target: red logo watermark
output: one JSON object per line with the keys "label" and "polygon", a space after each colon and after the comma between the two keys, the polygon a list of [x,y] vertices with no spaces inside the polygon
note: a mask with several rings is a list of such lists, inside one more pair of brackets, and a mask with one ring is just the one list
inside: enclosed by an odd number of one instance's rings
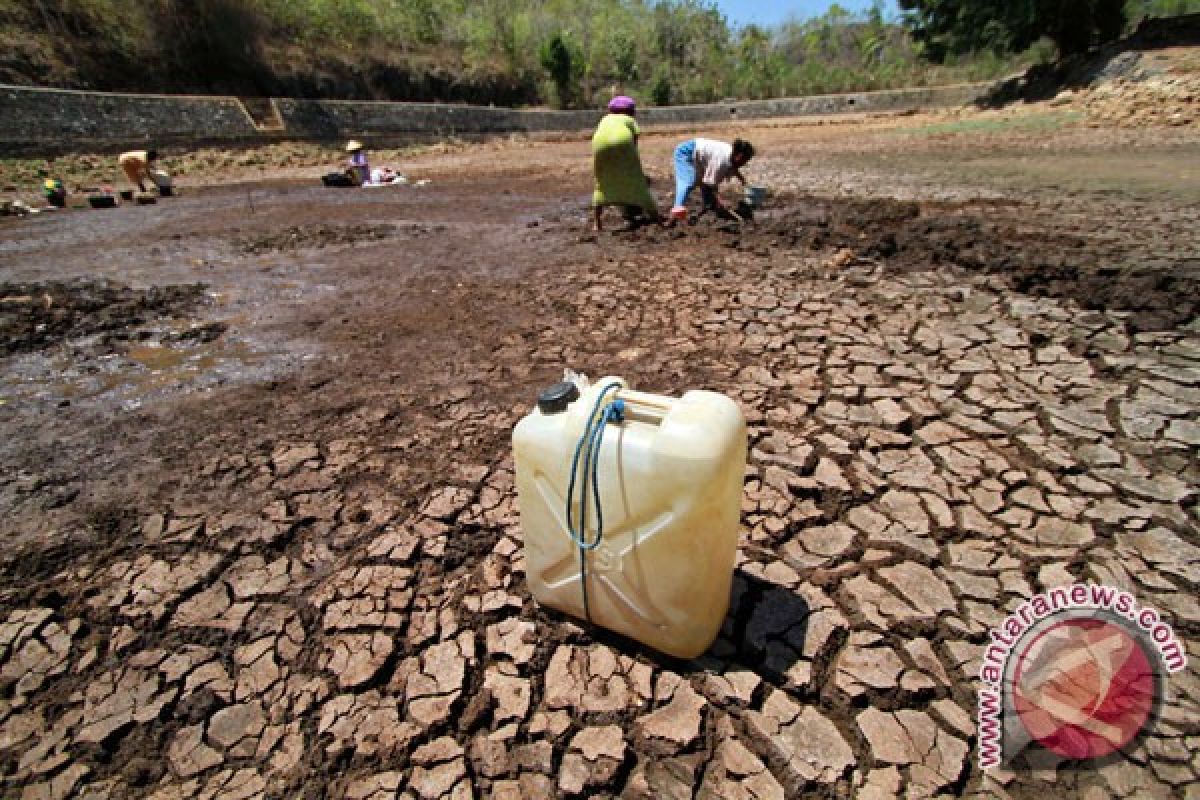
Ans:
{"label": "red logo watermark", "polygon": [[1100,759],[1130,744],[1152,724],[1162,700],[1166,675],[1186,668],[1186,652],[1156,609],[1140,607],[1130,593],[1109,587],[1079,584],[1050,590],[1027,601],[993,631],[980,669],[981,687],[978,717],[981,767],[987,769],[1009,761],[1034,744],[1073,760]]}

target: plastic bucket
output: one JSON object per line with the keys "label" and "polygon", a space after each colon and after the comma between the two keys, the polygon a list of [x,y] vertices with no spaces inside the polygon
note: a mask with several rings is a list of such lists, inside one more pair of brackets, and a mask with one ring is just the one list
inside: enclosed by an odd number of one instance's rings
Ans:
{"label": "plastic bucket", "polygon": [[766,198],[767,190],[765,187],[746,187],[744,198],[745,203],[752,208],[757,209],[761,207]]}

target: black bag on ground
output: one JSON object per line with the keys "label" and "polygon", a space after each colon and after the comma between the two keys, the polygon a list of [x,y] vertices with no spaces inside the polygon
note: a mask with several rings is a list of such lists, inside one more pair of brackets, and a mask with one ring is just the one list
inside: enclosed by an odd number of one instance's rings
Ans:
{"label": "black bag on ground", "polygon": [[343,172],[332,172],[324,175],[321,179],[324,186],[329,187],[351,187],[356,186],[355,182]]}

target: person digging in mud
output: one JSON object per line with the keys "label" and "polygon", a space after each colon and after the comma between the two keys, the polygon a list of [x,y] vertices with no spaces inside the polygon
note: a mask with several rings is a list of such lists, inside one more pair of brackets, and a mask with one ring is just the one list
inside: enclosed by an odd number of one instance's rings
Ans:
{"label": "person digging in mud", "polygon": [[152,168],[156,163],[158,156],[157,151],[153,149],[132,151],[121,154],[118,158],[118,162],[131,184],[137,187],[140,192],[146,193],[145,181],[149,181],[152,185],[156,185],[152,173]]}
{"label": "person digging in mud", "polygon": [[683,142],[674,150],[674,164],[676,184],[674,205],[670,213],[672,221],[687,219],[686,203],[693,189],[699,186],[702,195],[704,210],[713,209],[720,214],[729,214],[730,210],[721,202],[718,191],[720,184],[732,177],[736,177],[745,187],[746,180],[739,170],[755,156],[755,148],[747,141],[738,138],[731,144],[715,140],[697,138]]}
{"label": "person digging in mud", "polygon": [[605,206],[621,206],[627,222],[634,226],[642,215],[654,223],[661,220],[642,168],[638,147],[639,128],[635,119],[636,105],[632,98],[622,95],[614,98],[608,106],[609,113],[601,120],[591,140],[595,184],[592,201],[593,215],[592,229],[598,232],[603,230],[602,214]]}

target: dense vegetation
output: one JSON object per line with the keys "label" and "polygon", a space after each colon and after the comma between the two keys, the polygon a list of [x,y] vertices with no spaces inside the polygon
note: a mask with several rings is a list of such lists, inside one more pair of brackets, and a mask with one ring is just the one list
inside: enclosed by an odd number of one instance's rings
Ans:
{"label": "dense vegetation", "polygon": [[985,50],[997,53],[1011,53],[1026,49],[1042,38],[1049,39],[1061,55],[1073,55],[1085,52],[1097,45],[1116,40],[1126,29],[1131,20],[1146,16],[1173,16],[1200,10],[1200,3],[1193,0],[1045,0],[997,3],[992,0],[899,0],[899,7],[906,11],[907,26],[932,60],[941,61],[951,54],[973,53]]}
{"label": "dense vegetation", "polygon": [[[750,26],[736,30],[706,0],[0,0],[0,82],[118,90],[280,95],[525,104],[593,105],[618,88],[657,104],[710,101],[726,97],[757,98],[990,78],[1054,52],[1036,25],[976,39],[928,29],[929,18],[887,19],[881,5],[858,15],[834,6],[823,16],[766,29]],[[1200,0],[1130,0],[1121,19],[1200,10]],[[1026,7],[1052,4],[905,0],[907,6]],[[1116,0],[1052,0],[1063,5],[1120,2]]]}

